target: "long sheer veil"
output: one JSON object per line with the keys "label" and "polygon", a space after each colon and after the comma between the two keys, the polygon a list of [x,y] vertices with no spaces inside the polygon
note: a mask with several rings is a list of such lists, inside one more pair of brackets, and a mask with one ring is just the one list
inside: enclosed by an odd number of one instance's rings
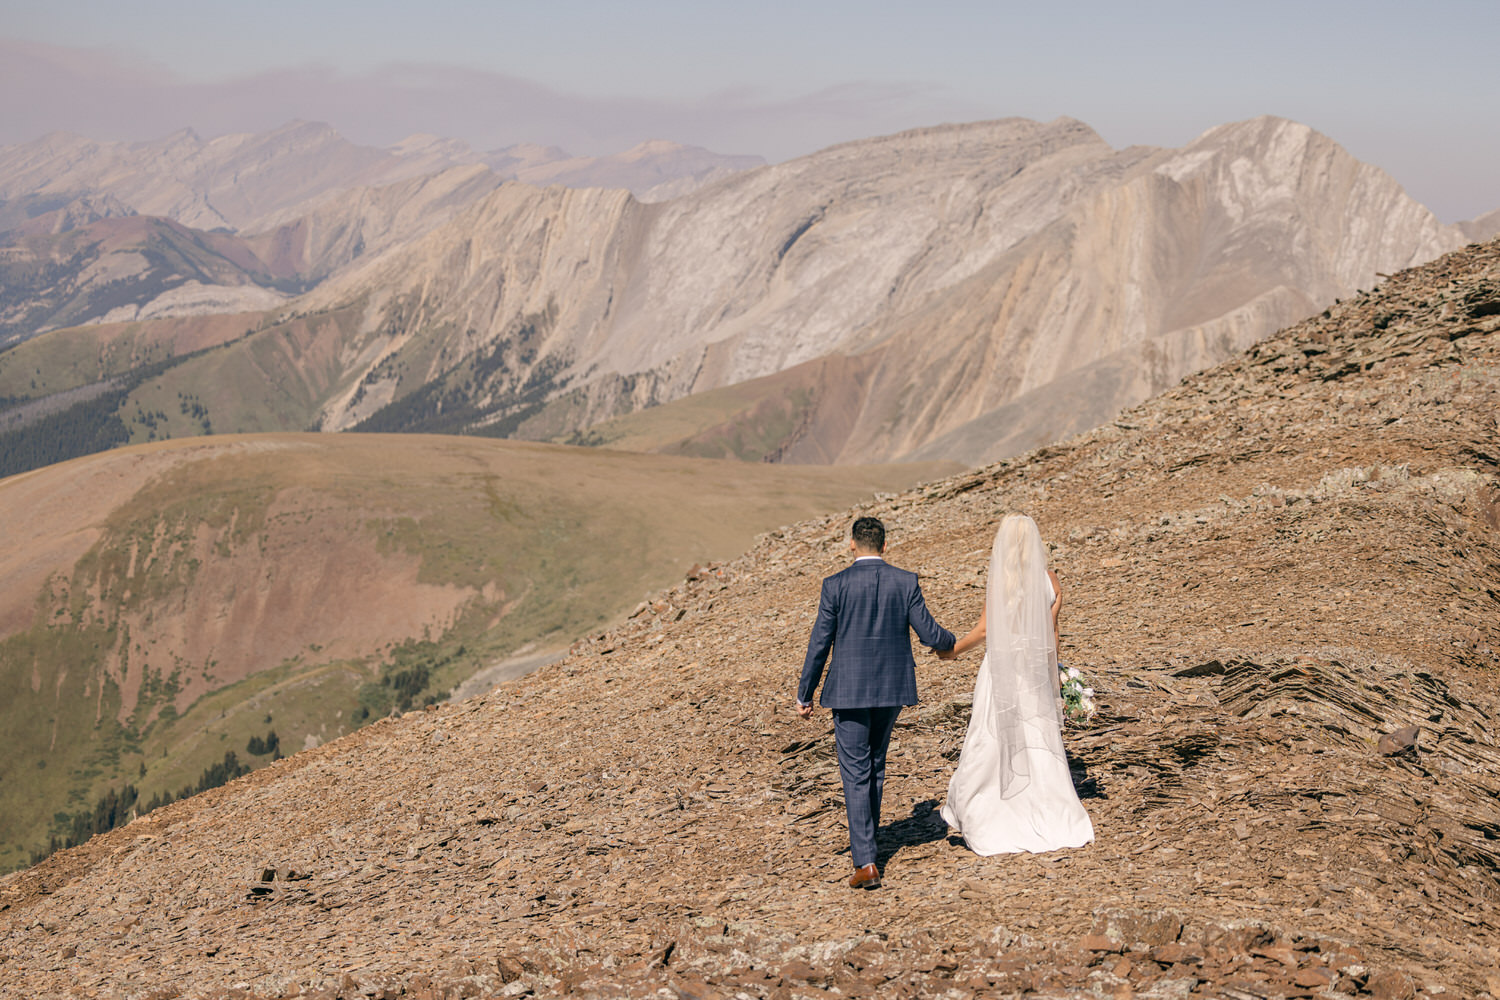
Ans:
{"label": "long sheer veil", "polygon": [[1008,799],[1022,792],[1031,782],[1035,753],[1049,753],[1065,761],[1060,735],[1057,658],[1050,615],[1053,596],[1047,571],[1046,552],[1038,528],[1029,515],[1013,514],[1004,517],[996,535],[989,568],[986,603],[986,643],[991,674],[990,709],[984,716],[999,750],[998,782],[1001,796]]}

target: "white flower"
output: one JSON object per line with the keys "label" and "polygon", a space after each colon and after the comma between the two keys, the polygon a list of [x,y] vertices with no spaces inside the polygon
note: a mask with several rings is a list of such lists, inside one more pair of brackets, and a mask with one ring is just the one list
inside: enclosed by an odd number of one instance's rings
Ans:
{"label": "white flower", "polygon": [[1082,693],[1083,697],[1091,699],[1095,693],[1093,689],[1085,687],[1087,688],[1083,688]]}
{"label": "white flower", "polygon": [[1067,676],[1070,680],[1080,677],[1080,672],[1077,668],[1069,667],[1066,671]]}

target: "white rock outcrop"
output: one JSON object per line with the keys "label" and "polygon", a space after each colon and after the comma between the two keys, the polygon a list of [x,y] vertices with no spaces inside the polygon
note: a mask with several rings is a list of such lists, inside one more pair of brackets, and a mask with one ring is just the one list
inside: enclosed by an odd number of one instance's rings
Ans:
{"label": "white rock outcrop", "polygon": [[253,285],[208,285],[195,281],[189,281],[164,292],[144,305],[128,305],[115,308],[103,316],[98,322],[105,323],[126,322],[185,316],[257,312],[275,308],[286,300],[286,296],[269,289]]}

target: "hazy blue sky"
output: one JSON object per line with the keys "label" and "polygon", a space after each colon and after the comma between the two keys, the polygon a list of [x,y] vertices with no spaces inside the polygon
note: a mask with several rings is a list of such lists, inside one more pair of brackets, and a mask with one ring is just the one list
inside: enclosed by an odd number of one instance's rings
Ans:
{"label": "hazy blue sky", "polygon": [[385,145],[417,130],[449,135],[486,149],[521,141],[555,143],[577,153],[613,152],[646,138],[664,138],[780,160],[840,141],[921,125],[1008,116],[1080,118],[1114,144],[1180,145],[1212,125],[1270,112],[1310,124],[1389,172],[1447,222],[1500,207],[1500,1],[1379,2],[941,2],[903,5],[837,0],[759,3],[428,0],[422,4],[375,0],[267,0],[232,4],[210,0],[0,0],[0,143],[17,143],[61,127],[99,138],[148,139],[190,124],[204,135],[268,128],[295,117],[327,121],[354,140]]}

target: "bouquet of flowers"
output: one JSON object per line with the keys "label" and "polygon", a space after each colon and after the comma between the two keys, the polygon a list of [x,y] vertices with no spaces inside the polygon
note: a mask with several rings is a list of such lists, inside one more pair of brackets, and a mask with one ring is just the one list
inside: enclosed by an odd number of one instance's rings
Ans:
{"label": "bouquet of flowers", "polygon": [[1061,692],[1064,704],[1064,711],[1069,719],[1088,720],[1095,714],[1094,689],[1086,686],[1082,675],[1076,667],[1060,668]]}

